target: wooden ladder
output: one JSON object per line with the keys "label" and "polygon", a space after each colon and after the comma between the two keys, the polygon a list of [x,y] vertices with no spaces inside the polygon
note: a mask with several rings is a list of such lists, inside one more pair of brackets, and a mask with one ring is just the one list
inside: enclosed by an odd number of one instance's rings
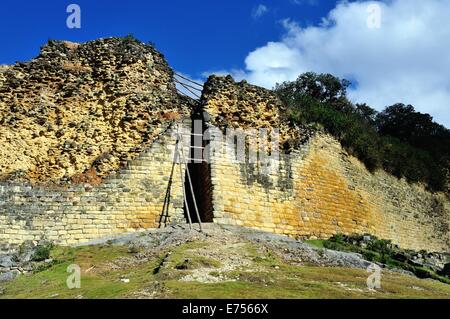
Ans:
{"label": "wooden ladder", "polygon": [[[179,133],[179,129],[177,126],[177,140],[175,150],[175,158],[178,158],[179,162],[179,169],[180,175],[183,191],[184,202],[188,219],[189,225],[190,230],[192,230],[192,221],[190,213],[188,201],[186,195],[185,180],[182,171],[182,165],[184,164],[185,169],[189,185],[190,190],[192,197],[196,214],[198,220],[200,232],[204,231],[203,230],[200,216],[196,200],[194,190],[190,173],[189,168],[186,162],[186,157],[184,156],[183,139],[183,134]],[[204,150],[204,147],[194,146],[190,145],[189,149],[196,148],[200,148]],[[189,136],[195,135],[194,133],[190,133]],[[194,159],[188,158],[189,161]],[[181,147],[178,145],[181,144]]]}

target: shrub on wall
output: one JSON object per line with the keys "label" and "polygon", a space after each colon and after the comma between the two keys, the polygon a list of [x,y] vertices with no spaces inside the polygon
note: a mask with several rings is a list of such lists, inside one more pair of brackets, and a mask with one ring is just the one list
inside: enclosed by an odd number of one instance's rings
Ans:
{"label": "shrub on wall", "polygon": [[50,258],[50,254],[52,249],[54,248],[53,244],[49,243],[45,243],[47,244],[42,244],[37,246],[31,259],[33,260],[31,261],[43,261]]}
{"label": "shrub on wall", "polygon": [[320,124],[329,133],[338,139],[347,151],[361,160],[369,170],[381,168],[398,177],[403,177],[412,182],[422,182],[427,184],[431,190],[447,191],[450,153],[450,131],[444,127],[432,121],[432,116],[415,112],[413,107],[400,104],[386,108],[383,112],[379,113],[365,104],[353,104],[346,98],[346,93],[349,82],[330,75],[319,75],[310,72],[302,75],[295,81],[276,85],[275,91],[287,107],[289,121],[300,124]]}

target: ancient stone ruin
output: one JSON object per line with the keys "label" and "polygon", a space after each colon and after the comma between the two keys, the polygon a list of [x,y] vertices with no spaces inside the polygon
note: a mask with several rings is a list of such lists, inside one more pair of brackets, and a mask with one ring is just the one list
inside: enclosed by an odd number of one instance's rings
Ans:
{"label": "ancient stone ruin", "polygon": [[60,183],[82,178],[81,174],[88,172],[101,178],[108,176],[151,145],[155,137],[164,130],[169,121],[167,114],[189,115],[189,111],[177,94],[172,78],[173,74],[164,57],[150,46],[142,45],[131,40],[106,39],[79,45],[75,43],[51,41],[41,49],[40,55],[32,61],[5,67],[0,74],[0,110],[1,114],[0,139],[2,150],[0,161],[0,176],[1,180],[26,181],[36,184]]}
{"label": "ancient stone ruin", "polygon": [[[152,47],[131,39],[109,38],[78,44],[51,40],[33,61],[0,67],[0,244],[3,249],[12,249],[26,242],[50,241],[63,245],[77,244],[109,235],[186,222],[188,218],[198,223],[194,210],[194,198],[199,210],[201,221],[243,226],[301,238],[327,238],[335,234],[369,233],[390,240],[404,248],[433,251],[450,251],[450,204],[446,194],[428,192],[424,186],[400,180],[382,171],[371,173],[356,159],[345,152],[338,141],[321,131],[292,125],[284,117],[283,106],[273,92],[244,82],[237,83],[230,77],[210,77],[204,85],[201,98],[197,101],[179,94],[175,84],[174,73],[162,55]],[[216,141],[215,149],[228,150],[204,155],[211,143],[204,136],[212,129],[225,133],[228,128],[247,130],[266,129],[279,132],[280,156],[270,160],[271,171],[265,171],[264,163],[247,159],[238,162],[227,139]],[[185,166],[175,158],[175,151],[180,149],[193,161]],[[194,196],[189,194],[186,167],[192,178]],[[188,133],[187,143],[177,143],[180,130]],[[274,149],[268,143],[262,148],[273,154]],[[200,147],[194,148],[194,141],[200,135]],[[245,149],[252,152],[252,145],[245,144]]]}

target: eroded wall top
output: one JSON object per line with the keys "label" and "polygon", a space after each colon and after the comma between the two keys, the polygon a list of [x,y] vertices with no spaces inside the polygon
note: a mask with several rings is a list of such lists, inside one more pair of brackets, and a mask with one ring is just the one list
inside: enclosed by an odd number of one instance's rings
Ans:
{"label": "eroded wall top", "polygon": [[218,127],[222,128],[261,129],[259,128],[274,129],[278,129],[280,133],[280,149],[290,150],[307,140],[311,133],[307,128],[297,126],[288,121],[285,107],[273,91],[249,84],[245,81],[239,82],[235,82],[231,76],[222,77],[216,76],[210,76],[204,86],[201,102],[202,107],[209,115],[211,124]]}
{"label": "eroded wall top", "polygon": [[80,44],[61,41],[51,41],[41,49],[39,56],[29,62],[0,67],[0,165],[0,179],[38,183],[64,183],[76,179],[83,179],[82,173],[87,172],[101,178],[116,170],[129,160],[134,158],[150,145],[154,139],[166,126],[166,122],[190,112],[178,95],[173,80],[173,72],[162,55],[151,46],[130,38],[107,38]]}

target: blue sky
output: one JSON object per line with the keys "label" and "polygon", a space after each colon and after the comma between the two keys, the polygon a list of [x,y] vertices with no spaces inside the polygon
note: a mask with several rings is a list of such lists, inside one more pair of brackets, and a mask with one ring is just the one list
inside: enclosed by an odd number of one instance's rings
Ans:
{"label": "blue sky", "polygon": [[[153,42],[166,56],[172,66],[182,72],[196,76],[208,70],[242,68],[245,56],[254,48],[265,45],[268,40],[278,38],[284,30],[278,21],[288,17],[307,23],[315,23],[335,5],[330,1],[324,1],[310,6],[306,0],[304,5],[295,4],[294,0],[270,1],[213,1],[209,0],[187,1],[183,0],[155,1],[132,0],[120,1],[94,0],[46,1],[3,0],[1,5],[0,32],[2,47],[0,54],[0,64],[10,64],[16,61],[26,61],[37,55],[40,46],[50,39],[61,39],[82,42],[102,37],[127,35],[131,33],[141,40]],[[66,7],[73,2],[81,7],[81,29],[70,29],[66,27]],[[253,14],[260,4],[267,8],[267,12],[257,17]]]}
{"label": "blue sky", "polygon": [[[450,21],[450,0],[366,0],[344,1],[318,0],[258,0],[238,1],[234,0],[148,1],[138,0],[118,1],[96,0],[43,0],[39,1],[3,0],[0,9],[0,35],[1,39],[0,64],[11,64],[17,61],[27,61],[37,55],[40,47],[49,39],[57,39],[83,42],[101,37],[133,35],[145,42],[153,42],[164,54],[174,69],[196,80],[203,80],[210,73],[230,73],[238,80],[245,79],[251,83],[270,88],[276,83],[294,79],[303,72],[331,73],[354,81],[348,95],[353,102],[365,102],[378,110],[398,102],[414,105],[418,111],[429,113],[440,123],[450,127]],[[66,8],[71,2],[81,6],[81,29],[68,29]]]}

